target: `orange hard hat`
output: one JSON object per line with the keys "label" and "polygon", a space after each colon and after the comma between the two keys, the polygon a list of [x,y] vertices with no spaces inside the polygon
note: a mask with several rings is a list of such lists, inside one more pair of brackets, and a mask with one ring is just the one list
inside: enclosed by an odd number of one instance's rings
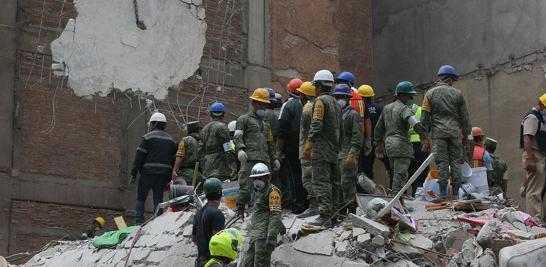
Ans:
{"label": "orange hard hat", "polygon": [[481,136],[485,136],[485,135],[483,131],[480,127],[472,127],[471,134],[474,137]]}
{"label": "orange hard hat", "polygon": [[298,92],[297,90],[302,84],[303,83],[301,79],[297,78],[292,78],[287,85],[288,91],[294,94],[298,94]]}

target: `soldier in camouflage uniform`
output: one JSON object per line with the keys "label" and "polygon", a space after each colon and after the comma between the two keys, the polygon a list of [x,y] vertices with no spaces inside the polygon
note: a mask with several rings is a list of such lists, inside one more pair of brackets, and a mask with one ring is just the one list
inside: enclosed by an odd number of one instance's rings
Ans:
{"label": "soldier in camouflage uniform", "polygon": [[452,86],[459,77],[452,66],[446,65],[441,67],[438,73],[440,80],[436,86],[427,92],[423,100],[422,109],[422,121],[426,131],[431,136],[432,144],[432,149],[435,154],[435,161],[437,165],[440,177],[439,180],[440,196],[444,197],[448,180],[451,176],[452,192],[458,192],[461,182],[460,164],[463,163],[463,145],[469,150],[471,140],[473,139],[471,133],[471,124],[465,99],[460,91]]}
{"label": "soldier in camouflage uniform", "polygon": [[279,234],[286,234],[286,229],[282,222],[281,203],[281,191],[270,183],[271,177],[268,167],[262,163],[256,163],[252,169],[250,176],[253,180],[253,186],[256,193],[256,201],[253,207],[251,222],[248,232],[249,240],[249,247],[245,253],[242,265],[244,267],[257,267],[270,266],[271,255],[277,244],[277,238]]}
{"label": "soldier in camouflage uniform", "polygon": [[381,159],[384,155],[384,150],[390,161],[390,164],[393,169],[393,177],[392,194],[398,193],[408,181],[408,170],[413,153],[413,148],[410,139],[410,128],[412,127],[420,136],[422,143],[427,144],[428,140],[424,135],[425,131],[419,120],[415,116],[410,107],[413,105],[413,97],[416,93],[411,82],[403,81],[398,84],[396,88],[397,101],[385,106],[375,128],[374,136],[376,148],[376,155]]}
{"label": "soldier in camouflage uniform", "polygon": [[[199,132],[201,129],[201,124],[197,121],[187,122],[187,131],[188,135],[184,137],[179,143],[178,148],[176,155],[176,159],[174,167],[172,173],[172,180],[173,184],[181,184],[185,183],[191,185],[192,183],[194,170],[196,162],[199,160],[199,152],[200,148],[199,145],[200,141]],[[197,175],[201,178],[200,174]]]}
{"label": "soldier in camouflage uniform", "polygon": [[333,95],[342,109],[341,142],[341,150],[338,157],[339,161],[338,165],[341,176],[342,199],[345,206],[348,202],[347,210],[342,211],[344,214],[356,212],[356,196],[357,168],[358,157],[364,141],[364,136],[362,126],[362,119],[358,113],[353,108],[350,104],[351,94],[351,88],[345,84],[338,84],[335,88]]}
{"label": "soldier in camouflage uniform", "polygon": [[485,141],[485,148],[488,152],[491,158],[492,162],[493,170],[490,187],[492,187],[491,193],[496,190],[494,189],[499,189],[503,191],[501,192],[507,193],[507,165],[505,161],[499,156],[495,154],[497,143],[497,141],[491,138],[487,137]]}
{"label": "soldier in camouflage uniform", "polygon": [[309,225],[330,228],[333,222],[330,220],[341,205],[341,192],[339,172],[337,164],[340,145],[341,109],[334,98],[330,94],[333,87],[334,78],[331,72],[327,70],[320,70],[315,74],[313,82],[319,95],[316,100],[313,107],[313,114],[308,137],[305,143],[304,150],[304,159],[311,160],[312,167],[313,193],[317,199],[320,216]]}
{"label": "soldier in camouflage uniform", "polygon": [[311,161],[303,158],[305,141],[307,140],[311,122],[314,101],[315,95],[316,97],[315,88],[310,81],[306,81],[296,90],[300,93],[299,100],[303,105],[303,109],[300,122],[299,147],[299,158],[301,163],[302,175],[302,183],[304,188],[307,192],[307,197],[310,207],[300,214],[297,215],[298,218],[305,218],[319,214],[318,213],[317,201],[314,196],[312,186],[312,174]]}
{"label": "soldier in camouflage uniform", "polygon": [[237,150],[237,156],[241,164],[239,175],[240,194],[237,203],[237,211],[240,215],[244,214],[245,205],[250,202],[252,186],[252,182],[249,178],[250,172],[253,166],[257,163],[262,162],[268,164],[273,163],[273,170],[278,171],[281,163],[277,160],[273,140],[272,132],[270,126],[265,120],[265,106],[270,103],[269,94],[266,89],[258,87],[250,97],[252,106],[252,110],[248,113],[241,116],[237,119],[234,140]]}
{"label": "soldier in camouflage uniform", "polygon": [[231,145],[228,127],[222,122],[225,112],[225,108],[223,104],[215,101],[211,106],[209,110],[209,114],[212,120],[202,130],[200,136],[201,136],[202,146],[201,154],[203,155],[202,166],[204,177],[215,177],[224,180],[228,179],[235,173],[236,169],[235,153]]}

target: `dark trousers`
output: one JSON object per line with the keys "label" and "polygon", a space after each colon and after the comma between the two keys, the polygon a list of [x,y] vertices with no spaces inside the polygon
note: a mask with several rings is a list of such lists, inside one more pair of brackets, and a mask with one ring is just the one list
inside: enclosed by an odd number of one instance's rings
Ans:
{"label": "dark trousers", "polygon": [[[372,147],[371,153],[367,156],[365,156],[363,150],[360,151],[359,161],[358,166],[358,173],[363,173],[370,179],[374,180],[374,163],[376,158],[375,153],[375,147]],[[383,163],[387,172],[387,176],[389,177],[389,188],[392,188],[392,181],[393,177],[391,167],[388,159],[385,154],[384,159],[380,159]],[[358,184],[357,188],[359,193],[363,190]]]}
{"label": "dark trousers", "polygon": [[306,209],[308,204],[307,193],[303,186],[302,180],[301,165],[299,158],[299,153],[296,151],[292,153],[287,153],[284,163],[286,167],[286,174],[289,180],[290,190],[290,196],[292,203],[293,209],[298,209],[302,211]]}
{"label": "dark trousers", "polygon": [[[142,224],[144,221],[144,212],[145,204],[148,193],[151,188],[153,195],[154,213],[158,205],[163,199],[164,188],[170,177],[169,175],[157,175],[141,174],[138,183],[137,194],[136,209],[136,213],[135,224]],[[161,211],[158,212],[161,213]]]}
{"label": "dark trousers", "polygon": [[[420,142],[413,142],[412,145],[413,145],[414,157],[411,161],[408,171],[409,177],[411,177],[415,172],[427,158],[429,154],[425,152],[422,151]],[[418,177],[412,184],[412,195],[415,196],[416,188],[422,186],[428,174],[429,170],[428,166]]]}

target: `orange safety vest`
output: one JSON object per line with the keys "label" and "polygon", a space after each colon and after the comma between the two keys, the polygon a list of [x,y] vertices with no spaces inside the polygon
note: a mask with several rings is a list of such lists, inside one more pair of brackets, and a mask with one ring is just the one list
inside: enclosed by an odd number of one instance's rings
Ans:
{"label": "orange safety vest", "polygon": [[364,117],[366,109],[365,103],[362,97],[358,93],[353,90],[351,90],[351,98],[350,103],[352,107],[360,116],[362,120],[362,127],[364,133],[365,131],[365,121]]}
{"label": "orange safety vest", "polygon": [[484,167],[484,162],[483,158],[485,153],[485,149],[483,147],[475,145],[474,148],[473,156],[472,161],[472,166],[473,168],[480,167]]}

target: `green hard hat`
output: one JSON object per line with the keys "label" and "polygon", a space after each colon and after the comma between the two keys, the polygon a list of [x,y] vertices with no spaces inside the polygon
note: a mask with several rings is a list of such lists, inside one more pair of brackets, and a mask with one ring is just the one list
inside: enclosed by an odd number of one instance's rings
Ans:
{"label": "green hard hat", "polygon": [[203,187],[204,192],[208,194],[209,193],[213,193],[217,192],[222,191],[222,183],[218,178],[210,177],[205,180]]}
{"label": "green hard hat", "polygon": [[414,89],[414,87],[412,83],[408,81],[403,81],[399,83],[398,84],[396,87],[396,94],[400,94],[401,93],[405,94],[416,95],[417,93]]}

